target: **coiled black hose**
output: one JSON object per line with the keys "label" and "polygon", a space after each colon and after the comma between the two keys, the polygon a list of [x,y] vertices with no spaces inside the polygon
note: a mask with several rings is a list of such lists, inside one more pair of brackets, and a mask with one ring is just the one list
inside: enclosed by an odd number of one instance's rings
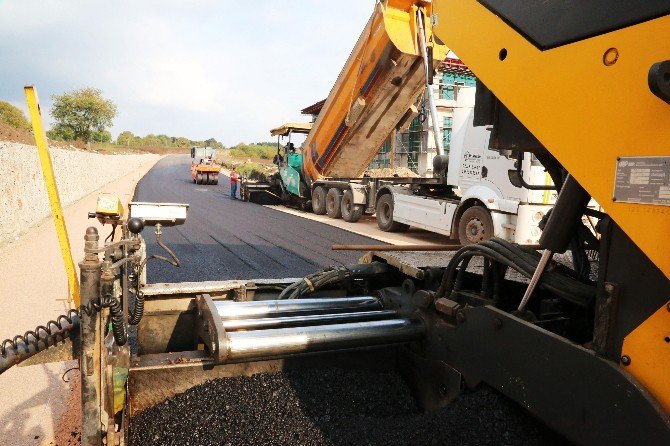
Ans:
{"label": "coiled black hose", "polygon": [[79,327],[82,315],[91,316],[105,308],[109,308],[113,335],[117,345],[124,345],[128,340],[124,322],[124,317],[121,302],[109,292],[104,290],[104,286],[100,297],[84,305],[80,305],[76,310],[71,310],[66,314],[57,316],[57,318],[15,337],[3,340],[0,344],[0,374],[11,367],[48,348],[53,346],[69,337],[71,332]]}
{"label": "coiled black hose", "polygon": [[150,255],[143,260],[138,267],[135,273],[136,280],[135,285],[135,297],[132,310],[130,308],[129,323],[131,325],[138,325],[143,317],[145,300],[142,292],[140,289],[140,282],[139,277],[148,262],[154,259],[162,261],[176,267],[180,267],[180,262],[178,258],[170,248],[161,241],[161,231],[156,231],[156,243],[171,257],[169,258],[159,255]]}

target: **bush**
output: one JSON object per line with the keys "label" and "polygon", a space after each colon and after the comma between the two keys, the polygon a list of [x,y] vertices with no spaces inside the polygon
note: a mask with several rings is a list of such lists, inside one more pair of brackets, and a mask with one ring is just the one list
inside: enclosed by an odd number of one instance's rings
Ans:
{"label": "bush", "polygon": [[21,110],[9,103],[4,101],[0,101],[0,121],[4,122],[8,124],[13,127],[21,129],[30,129],[30,124]]}
{"label": "bush", "polygon": [[221,164],[224,168],[229,169],[236,167],[237,172],[244,177],[256,181],[268,181],[267,175],[269,174],[267,168],[257,163],[252,162],[248,162],[243,164],[238,164],[234,162],[223,162],[219,164]]}
{"label": "bush", "polygon": [[230,156],[234,158],[244,159],[248,158],[248,154],[245,152],[241,150],[237,149],[231,149],[230,152]]}
{"label": "bush", "polygon": [[266,145],[255,145],[239,144],[231,149],[230,153],[232,157],[237,158],[247,158],[268,159],[272,159],[277,151],[276,146]]}
{"label": "bush", "polygon": [[57,141],[75,141],[75,135],[71,128],[63,126],[57,123],[54,127],[46,132],[47,137],[52,140]]}

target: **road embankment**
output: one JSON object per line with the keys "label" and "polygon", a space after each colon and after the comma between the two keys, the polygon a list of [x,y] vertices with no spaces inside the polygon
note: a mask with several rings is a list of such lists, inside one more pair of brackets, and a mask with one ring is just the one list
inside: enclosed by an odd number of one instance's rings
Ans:
{"label": "road embankment", "polygon": [[[11,142],[0,141],[0,164],[2,171],[0,178],[0,248],[14,240],[31,227],[41,222],[49,216],[51,211],[36,147],[29,145]],[[148,154],[144,155],[105,155],[86,151],[51,148],[50,151],[61,201],[63,206],[71,204],[92,192],[129,173],[134,171],[152,160],[157,160],[159,155]]]}

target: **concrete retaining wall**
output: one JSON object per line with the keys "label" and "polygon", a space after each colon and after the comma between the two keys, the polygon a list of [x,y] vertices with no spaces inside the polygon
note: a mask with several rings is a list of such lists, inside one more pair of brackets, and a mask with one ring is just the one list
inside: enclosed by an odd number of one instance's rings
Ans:
{"label": "concrete retaining wall", "polygon": [[[29,228],[49,217],[51,212],[36,147],[23,144],[0,141],[0,247],[15,239]],[[159,159],[159,155],[103,155],[85,151],[50,148],[51,156],[62,204],[66,206],[109,183],[137,169],[144,164]]]}

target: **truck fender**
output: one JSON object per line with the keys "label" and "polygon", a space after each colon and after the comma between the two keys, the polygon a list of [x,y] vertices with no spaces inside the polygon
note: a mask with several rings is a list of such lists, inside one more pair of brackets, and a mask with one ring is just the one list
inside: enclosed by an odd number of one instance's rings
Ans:
{"label": "truck fender", "polygon": [[467,189],[462,195],[461,204],[459,205],[459,209],[464,206],[463,211],[473,205],[472,201],[478,201],[485,207],[491,211],[500,211],[501,197],[491,189],[482,185],[477,185]]}
{"label": "truck fender", "polygon": [[377,191],[375,197],[375,201],[377,201],[382,195],[387,194],[395,195],[397,189],[399,189],[399,188],[392,185],[387,185],[380,187]]}

